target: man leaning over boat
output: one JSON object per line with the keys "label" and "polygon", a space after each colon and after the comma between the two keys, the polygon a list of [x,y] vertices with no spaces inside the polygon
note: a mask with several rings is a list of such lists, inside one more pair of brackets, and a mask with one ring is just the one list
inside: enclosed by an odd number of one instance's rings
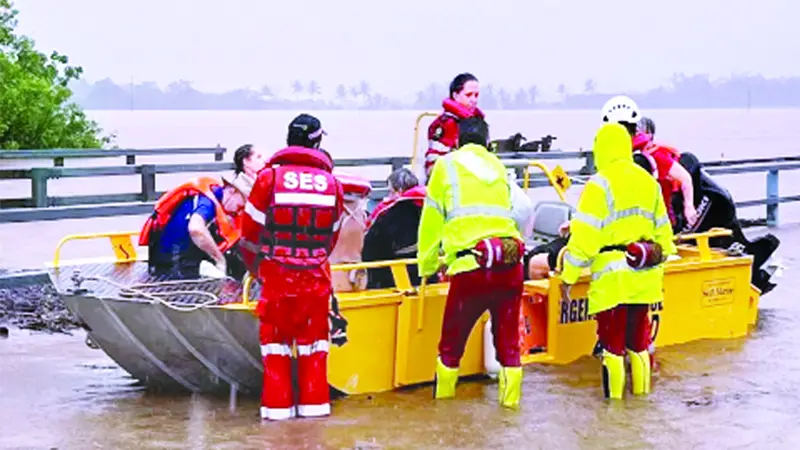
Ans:
{"label": "man leaning over boat", "polygon": [[149,270],[153,275],[169,278],[199,278],[203,262],[210,262],[219,274],[226,274],[228,267],[225,254],[234,247],[239,237],[239,232],[234,219],[243,209],[252,183],[243,173],[234,176],[224,175],[221,180],[215,177],[199,177],[183,184],[168,192],[157,201],[153,213],[146,221],[141,231],[139,245],[148,246],[149,256]]}
{"label": "man leaning over boat", "polygon": [[[340,223],[344,215],[342,183],[332,174],[333,160],[318,148],[324,132],[318,119],[307,114],[301,114],[290,123],[287,141],[288,147],[275,153],[259,174],[246,205],[240,244],[242,255],[250,273],[258,279],[263,287],[256,311],[260,321],[260,340],[264,375],[260,414],[265,420],[283,420],[297,416],[312,417],[330,415],[329,388],[327,378],[327,361],[329,345],[329,302],[332,292],[329,258],[338,238]],[[295,404],[292,379],[292,343],[297,346],[298,400]]]}

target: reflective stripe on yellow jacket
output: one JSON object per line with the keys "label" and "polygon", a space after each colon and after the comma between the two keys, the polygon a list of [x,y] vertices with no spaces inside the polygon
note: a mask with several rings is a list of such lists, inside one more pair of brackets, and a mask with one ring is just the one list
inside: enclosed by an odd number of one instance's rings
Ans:
{"label": "reflective stripe on yellow jacket", "polygon": [[418,260],[420,276],[428,277],[439,269],[440,245],[444,252],[449,275],[470,271],[479,268],[473,256],[455,257],[459,251],[471,248],[482,239],[490,237],[510,237],[521,238],[511,212],[510,189],[505,167],[496,156],[480,145],[467,144],[443,157],[439,158],[433,168],[427,187],[427,194],[418,230]]}
{"label": "reflective stripe on yellow jacket", "polygon": [[600,253],[600,249],[606,246],[623,245],[643,239],[651,240],[661,245],[665,256],[676,253],[671,226],[659,186],[655,179],[632,161],[631,139],[625,128],[618,124],[606,124],[597,133],[593,150],[598,171],[586,184],[570,226],[571,236],[565,250],[561,279],[568,284],[575,284],[584,268],[591,267],[591,280],[589,292],[589,315],[615,307],[619,304],[650,304],[662,300],[663,276],[663,263],[651,268],[636,270],[628,266],[623,251],[607,251]]}

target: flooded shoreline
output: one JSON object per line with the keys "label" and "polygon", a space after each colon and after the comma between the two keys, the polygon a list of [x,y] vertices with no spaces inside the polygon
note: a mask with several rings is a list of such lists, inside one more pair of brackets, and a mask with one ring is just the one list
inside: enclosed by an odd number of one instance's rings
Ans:
{"label": "flooded shoreline", "polygon": [[[645,398],[626,397],[623,401],[610,403],[602,399],[600,363],[589,356],[567,366],[530,365],[525,368],[521,411],[504,411],[497,406],[497,382],[485,379],[460,382],[455,400],[434,402],[429,384],[397,391],[335,399],[332,417],[261,424],[258,413],[258,399],[240,396],[235,410],[230,411],[228,398],[184,393],[159,393],[148,391],[100,350],[87,347],[85,330],[67,327],[60,333],[38,332],[9,326],[9,336],[0,341],[0,449],[172,448],[291,448],[348,449],[433,448],[533,448],[584,449],[607,448],[783,448],[800,445],[800,433],[795,432],[800,411],[800,359],[795,357],[800,339],[800,306],[795,295],[800,283],[793,273],[796,259],[792,252],[800,241],[800,226],[777,230],[782,243],[779,251],[790,273],[779,280],[777,288],[761,299],[758,323],[747,338],[700,341],[657,349],[652,395]],[[36,292],[14,292],[15,301],[30,305]]]}
{"label": "flooded shoreline", "polygon": [[77,329],[80,325],[77,319],[73,316],[59,296],[51,283],[22,286],[6,287],[0,288],[0,327],[14,327],[27,330],[47,331],[53,333],[64,333]]}

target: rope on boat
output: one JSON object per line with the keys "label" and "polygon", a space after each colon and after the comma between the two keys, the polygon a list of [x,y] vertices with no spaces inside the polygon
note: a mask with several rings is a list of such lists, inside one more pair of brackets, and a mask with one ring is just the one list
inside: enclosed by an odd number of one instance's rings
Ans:
{"label": "rope on boat", "polygon": [[[126,296],[137,295],[159,303],[166,307],[170,308],[177,311],[188,312],[213,305],[218,304],[219,298],[215,295],[211,293],[197,290],[175,291],[164,293],[149,293],[129,286],[125,286],[117,282],[105,277],[95,276],[88,276],[83,279],[86,280],[100,281],[110,284],[118,289]],[[177,295],[193,295],[211,297],[211,299],[202,303],[185,306],[179,306],[170,302],[160,297],[171,297]],[[171,280],[157,283],[139,284],[134,286],[139,288],[144,287],[149,287],[162,286],[166,284],[175,284],[179,283],[184,284],[187,280]],[[210,280],[192,280],[199,282],[204,282]]]}

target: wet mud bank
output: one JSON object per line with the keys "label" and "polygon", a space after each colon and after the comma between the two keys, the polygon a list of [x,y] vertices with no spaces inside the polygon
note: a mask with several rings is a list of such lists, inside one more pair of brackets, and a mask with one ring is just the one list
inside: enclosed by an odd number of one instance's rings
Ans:
{"label": "wet mud bank", "polygon": [[[8,328],[15,328],[49,332],[54,333],[69,333],[80,326],[78,321],[69,311],[51,283],[50,282],[30,284],[25,283],[0,285],[0,338],[8,335]],[[4,274],[0,273],[0,277]]]}

